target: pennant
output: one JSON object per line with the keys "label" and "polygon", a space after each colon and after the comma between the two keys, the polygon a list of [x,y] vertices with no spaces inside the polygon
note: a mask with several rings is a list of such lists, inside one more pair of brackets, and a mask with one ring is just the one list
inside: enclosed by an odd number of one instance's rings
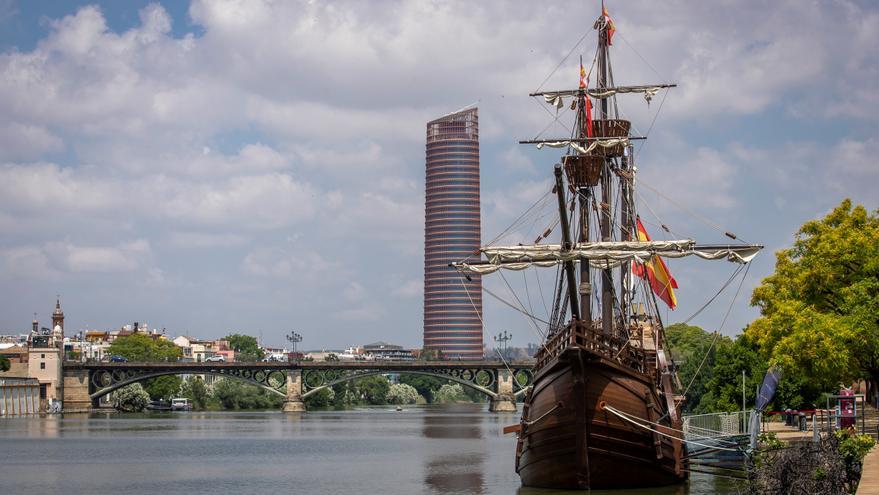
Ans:
{"label": "pennant", "polygon": [[[641,264],[633,261],[632,268],[633,274],[648,280],[654,293],[673,310],[677,305],[677,300],[673,289],[678,288],[677,282],[672,276],[661,257],[655,255],[648,262]],[[636,221],[637,225],[637,232],[638,240],[642,242],[650,241],[650,238],[643,226],[639,217]]]}

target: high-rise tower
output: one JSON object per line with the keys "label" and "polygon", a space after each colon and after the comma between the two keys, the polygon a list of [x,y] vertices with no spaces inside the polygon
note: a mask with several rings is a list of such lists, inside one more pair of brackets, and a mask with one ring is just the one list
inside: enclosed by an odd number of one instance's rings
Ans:
{"label": "high-rise tower", "polygon": [[478,359],[483,358],[482,297],[481,278],[472,275],[469,281],[448,266],[450,262],[458,261],[478,251],[481,244],[480,213],[480,182],[478,128],[478,113],[476,108],[469,108],[442,117],[427,124],[426,149],[425,261],[424,286],[424,351],[441,351],[445,358]]}

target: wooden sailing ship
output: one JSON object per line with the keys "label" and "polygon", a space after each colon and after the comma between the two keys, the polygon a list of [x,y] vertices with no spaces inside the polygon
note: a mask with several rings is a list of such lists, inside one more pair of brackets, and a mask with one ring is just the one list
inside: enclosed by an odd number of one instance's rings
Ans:
{"label": "wooden sailing ship", "polygon": [[[555,310],[549,322],[548,336],[536,355],[533,385],[527,394],[517,428],[516,470],[525,486],[571,489],[649,487],[680,483],[689,475],[682,432],[680,383],[665,344],[657,297],[673,305],[672,280],[660,258],[691,256],[747,263],[762,246],[745,244],[700,245],[691,240],[651,241],[641,225],[634,200],[635,166],[630,123],[618,117],[616,95],[641,92],[649,102],[657,92],[675,85],[614,86],[609,53],[614,26],[605,9],[593,27],[598,31],[598,47],[592,67],[597,72],[597,88],[588,88],[588,76],[582,64],[579,89],[533,93],[558,109],[570,108],[577,116],[571,137],[521,142],[568,150],[554,170],[561,243],[539,244],[483,247],[479,259],[467,259],[451,265],[463,274],[487,274],[503,269],[520,270],[531,267],[560,267]],[[598,103],[593,119],[592,99]]]}

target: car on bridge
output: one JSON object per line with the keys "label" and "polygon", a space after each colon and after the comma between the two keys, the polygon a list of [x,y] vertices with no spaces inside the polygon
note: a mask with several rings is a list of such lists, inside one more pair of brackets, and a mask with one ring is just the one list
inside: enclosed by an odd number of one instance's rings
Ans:
{"label": "car on bridge", "polygon": [[214,355],[205,358],[205,362],[224,362],[226,361],[224,356],[222,355]]}
{"label": "car on bridge", "polygon": [[110,362],[128,362],[128,359],[124,357],[120,356],[111,356],[110,358]]}

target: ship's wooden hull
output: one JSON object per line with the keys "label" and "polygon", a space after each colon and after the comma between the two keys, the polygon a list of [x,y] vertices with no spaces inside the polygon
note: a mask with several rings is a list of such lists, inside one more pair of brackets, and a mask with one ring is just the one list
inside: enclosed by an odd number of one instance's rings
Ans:
{"label": "ship's wooden hull", "polygon": [[663,424],[657,429],[674,435],[673,427],[651,382],[646,375],[577,347],[570,347],[536,373],[532,390],[526,398],[517,448],[516,467],[524,486],[570,489],[587,489],[653,487],[680,483],[686,479],[682,444],[679,440],[656,434],[627,422],[603,409],[604,404],[643,420]]}

